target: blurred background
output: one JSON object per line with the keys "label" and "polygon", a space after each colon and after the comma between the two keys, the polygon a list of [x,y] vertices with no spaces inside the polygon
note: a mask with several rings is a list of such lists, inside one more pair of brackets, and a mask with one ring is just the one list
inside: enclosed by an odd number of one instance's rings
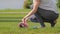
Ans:
{"label": "blurred background", "polygon": [[0,0],[0,9],[22,9],[23,8],[24,0]]}
{"label": "blurred background", "polygon": [[[33,0],[0,0],[0,9],[21,9],[25,7],[25,8],[29,8],[30,6],[31,4],[32,6]],[[60,7],[60,0],[57,0],[57,6]]]}
{"label": "blurred background", "polygon": [[[31,28],[25,29],[19,29],[18,27],[18,23],[22,21],[20,20],[31,10],[30,7],[32,5],[32,1],[34,0],[0,0],[0,34],[37,34],[49,32],[49,33],[53,33],[57,32],[58,33],[59,31],[59,34],[60,34],[60,17],[59,17],[57,21],[58,21],[58,22],[55,28],[53,29],[48,27],[51,25],[46,23],[46,25],[48,25],[45,29],[41,28],[37,30],[29,29]],[[60,12],[60,0],[57,0],[57,4],[56,4],[58,8],[58,12]],[[35,25],[40,26],[39,24],[35,24],[34,22],[34,24],[29,21],[28,20],[29,26],[30,27]]]}

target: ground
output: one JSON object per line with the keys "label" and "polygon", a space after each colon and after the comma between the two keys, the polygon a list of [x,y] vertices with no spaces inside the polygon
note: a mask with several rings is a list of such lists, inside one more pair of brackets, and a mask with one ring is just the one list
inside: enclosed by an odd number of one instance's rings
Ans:
{"label": "ground", "polygon": [[[3,13],[1,13],[2,12],[29,12],[31,10],[29,9],[18,10],[20,9],[16,10],[13,10],[7,9],[5,10],[0,10],[0,28],[0,34],[60,34],[60,15],[58,19],[57,18],[57,23],[54,28],[50,27],[50,24],[49,23],[45,23],[46,25],[46,27],[44,28],[33,29],[32,27],[36,25],[36,26],[40,26],[40,24],[38,23],[34,23],[30,21],[28,21],[29,27],[27,28],[20,28],[18,27],[18,23],[22,21],[20,20],[27,14],[16,13],[18,14],[12,13],[7,13],[9,14]],[[60,11],[60,10],[59,9],[59,11]]]}

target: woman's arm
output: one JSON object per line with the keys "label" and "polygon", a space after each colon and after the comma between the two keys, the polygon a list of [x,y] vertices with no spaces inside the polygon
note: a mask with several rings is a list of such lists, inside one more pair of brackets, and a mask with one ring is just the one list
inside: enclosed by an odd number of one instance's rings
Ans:
{"label": "woman's arm", "polygon": [[26,18],[30,17],[32,14],[36,13],[37,10],[40,3],[40,0],[35,0],[35,2],[33,4],[33,9],[24,17]]}
{"label": "woman's arm", "polygon": [[33,4],[33,8],[22,20],[23,23],[27,23],[28,18],[35,13],[36,13],[37,10],[40,3],[40,0],[35,0],[35,2]]}

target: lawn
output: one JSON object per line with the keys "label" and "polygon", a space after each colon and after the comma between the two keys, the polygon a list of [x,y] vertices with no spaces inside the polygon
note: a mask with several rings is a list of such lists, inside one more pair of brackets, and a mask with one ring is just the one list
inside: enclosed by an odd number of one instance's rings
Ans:
{"label": "lawn", "polygon": [[[27,28],[20,28],[18,27],[18,23],[22,21],[20,20],[27,14],[0,14],[0,34],[60,34],[60,17],[58,18],[57,23],[54,28],[51,28],[49,23],[45,23],[46,25],[46,27],[44,28],[33,29],[32,27],[36,25],[36,26],[40,26],[40,24],[39,23],[35,23],[28,21],[29,27]],[[16,10],[11,10],[7,9],[9,10],[0,10],[0,12],[29,12],[31,10],[29,9]]]}
{"label": "lawn", "polygon": [[[31,10],[29,9],[7,9],[3,10],[0,10],[0,12],[28,12]],[[26,11],[26,10],[27,10],[28,11]]]}

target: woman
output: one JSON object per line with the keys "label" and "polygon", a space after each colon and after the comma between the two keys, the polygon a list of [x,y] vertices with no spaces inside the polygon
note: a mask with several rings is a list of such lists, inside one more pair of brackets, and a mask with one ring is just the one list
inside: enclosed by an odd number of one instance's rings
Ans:
{"label": "woman", "polygon": [[35,15],[37,20],[40,22],[41,26],[41,27],[45,27],[44,21],[45,22],[46,20],[46,22],[50,22],[51,26],[51,27],[55,27],[53,26],[57,23],[55,22],[58,17],[57,7],[56,4],[56,0],[33,0],[33,5],[32,9],[22,20],[23,23],[27,23],[27,19],[28,20],[30,16],[34,14]]}

